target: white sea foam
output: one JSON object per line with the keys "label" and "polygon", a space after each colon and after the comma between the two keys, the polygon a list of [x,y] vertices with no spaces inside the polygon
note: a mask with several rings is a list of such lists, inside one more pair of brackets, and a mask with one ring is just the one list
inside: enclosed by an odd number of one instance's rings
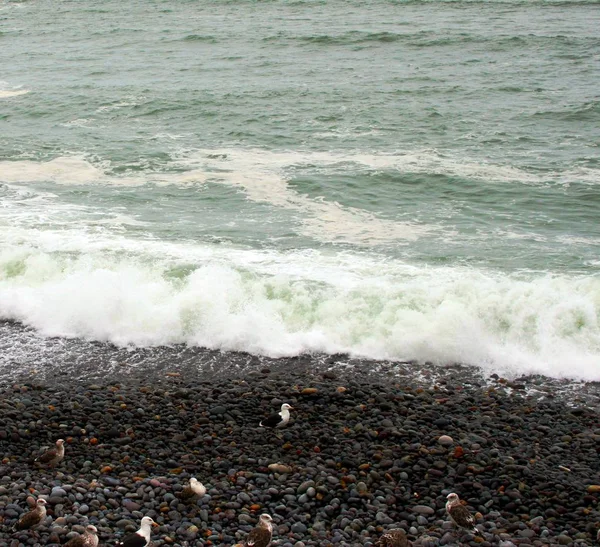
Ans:
{"label": "white sea foam", "polygon": [[62,126],[67,127],[88,127],[93,124],[95,120],[90,118],[78,118],[61,124]]}
{"label": "white sea foam", "polygon": [[[484,181],[507,182],[536,185],[551,182],[569,184],[575,182],[594,184],[600,183],[600,169],[580,168],[548,174],[531,173],[515,167],[470,161],[464,158],[447,157],[434,150],[423,150],[390,154],[374,154],[338,152],[281,152],[259,149],[206,149],[182,153],[176,162],[178,166],[188,168],[188,173],[153,172],[141,177],[117,176],[110,174],[110,162],[91,162],[83,156],[61,156],[47,162],[23,161],[0,161],[0,179],[9,182],[35,182],[51,180],[59,184],[105,184],[125,186],[147,183],[167,185],[185,185],[205,182],[209,178],[213,182],[237,185],[247,191],[250,199],[272,202],[276,205],[286,206],[300,198],[286,187],[294,169],[306,167],[338,170],[344,172],[344,166],[360,167],[374,171],[386,170],[410,173],[426,173],[461,177]],[[156,138],[178,139],[179,135],[157,134]]]}
{"label": "white sea foam", "polygon": [[285,170],[297,165],[299,161],[321,162],[325,165],[332,164],[330,155],[310,154],[308,158],[294,153],[276,153],[259,150],[234,151],[230,150],[221,150],[185,158],[180,162],[192,168],[187,176],[196,176],[212,182],[231,185],[241,188],[250,200],[268,203],[273,206],[302,212],[303,231],[307,236],[326,241],[340,241],[366,245],[392,241],[410,241],[429,231],[428,227],[407,222],[397,222],[380,218],[366,211],[321,199],[314,199],[297,192],[287,184],[290,176]]}
{"label": "white sea foam", "polygon": [[123,100],[107,105],[100,106],[96,109],[96,113],[107,113],[124,108],[132,106],[136,106],[143,103],[147,99],[143,96],[126,96]]}
{"label": "white sea foam", "polygon": [[22,89],[12,90],[8,90],[0,89],[0,99],[14,97],[24,95],[30,92],[28,91],[30,90]]}
{"label": "white sea foam", "polygon": [[115,177],[106,173],[107,164],[96,165],[81,156],[61,156],[49,161],[41,162],[30,160],[4,161],[0,162],[0,181],[8,183],[26,183],[53,182],[59,184],[85,185],[96,184],[113,184],[135,186],[144,184],[148,181],[143,177]]}
{"label": "white sea foam", "polygon": [[[134,176],[112,174],[109,162],[93,163],[80,156],[63,156],[43,163],[29,160],[0,162],[0,180],[9,183],[22,183],[51,181],[58,184],[138,186],[145,184],[189,186],[208,182],[233,186],[243,191],[249,200],[266,203],[274,207],[300,212],[298,220],[305,235],[324,242],[340,242],[367,246],[392,243],[401,244],[416,240],[423,235],[438,231],[436,226],[383,218],[367,211],[317,197],[312,197],[298,192],[289,183],[296,173],[306,169],[345,173],[348,168],[360,168],[373,172],[380,170],[416,173],[433,173],[477,179],[528,184],[547,184],[547,175],[532,174],[510,166],[489,165],[445,157],[432,149],[409,153],[381,154],[314,152],[277,152],[258,149],[228,149],[202,150],[182,153],[175,162],[179,170],[175,172],[151,172]],[[559,173],[556,182],[569,183],[573,178],[587,184],[600,179],[599,170],[588,170],[583,178],[581,171]]]}
{"label": "white sea foam", "polygon": [[180,343],[275,356],[295,355],[305,352],[344,352],[369,358],[428,360],[440,365],[455,361],[471,364],[505,375],[539,373],[554,377],[600,380],[600,278],[532,275],[524,278],[455,267],[423,268],[358,254],[341,253],[253,251],[211,246],[134,240],[99,234],[15,231],[10,238],[3,237],[0,253],[0,318],[20,320],[47,335],[80,337],[141,346]]}

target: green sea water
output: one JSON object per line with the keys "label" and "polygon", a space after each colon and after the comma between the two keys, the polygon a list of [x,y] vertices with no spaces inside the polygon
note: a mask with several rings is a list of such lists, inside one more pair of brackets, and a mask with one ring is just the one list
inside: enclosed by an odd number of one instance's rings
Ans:
{"label": "green sea water", "polygon": [[556,377],[600,379],[600,3],[573,1],[346,1],[94,2],[0,1],[0,318],[22,322],[46,336],[76,337],[138,347],[180,343],[275,356],[312,352],[341,352],[376,359],[418,359],[440,364],[459,361],[506,373],[541,373]]}

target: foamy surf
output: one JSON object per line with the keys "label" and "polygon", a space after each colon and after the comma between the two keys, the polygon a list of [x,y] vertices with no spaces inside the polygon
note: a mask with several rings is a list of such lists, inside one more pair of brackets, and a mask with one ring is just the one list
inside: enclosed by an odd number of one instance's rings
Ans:
{"label": "foamy surf", "polygon": [[23,95],[29,93],[29,90],[24,89],[10,90],[4,90],[0,89],[0,99],[15,97]]}
{"label": "foamy surf", "polygon": [[263,251],[150,241],[74,239],[62,241],[59,233],[36,244],[4,244],[0,253],[0,318],[20,321],[47,336],[74,337],[138,346],[157,346],[177,343],[277,357],[296,355],[308,352],[343,353],[370,359],[430,361],[437,365],[459,362],[508,376],[535,373],[551,377],[590,380],[600,380],[600,280],[596,278],[542,275],[516,276],[456,267],[416,267],[397,261],[350,253],[290,252]]}

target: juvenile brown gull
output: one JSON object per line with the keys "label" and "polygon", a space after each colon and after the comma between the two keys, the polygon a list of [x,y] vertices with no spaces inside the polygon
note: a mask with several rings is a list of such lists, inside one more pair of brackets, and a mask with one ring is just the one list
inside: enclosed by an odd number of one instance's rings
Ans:
{"label": "juvenile brown gull", "polygon": [[78,535],[69,540],[63,547],[97,547],[99,542],[97,534],[97,528],[92,525],[88,525],[83,535]]}
{"label": "juvenile brown gull", "polygon": [[33,529],[40,525],[46,519],[46,500],[39,498],[36,502],[36,507],[20,518],[16,524],[12,527],[14,531]]}
{"label": "juvenile brown gull", "polygon": [[193,477],[189,480],[189,484],[177,495],[181,500],[186,503],[190,503],[195,500],[202,497],[206,494],[206,487],[195,478]]}
{"label": "juvenile brown gull", "polygon": [[479,530],[475,527],[475,520],[466,507],[462,505],[458,495],[455,493],[450,493],[447,497],[446,510],[456,525],[464,529],[471,531],[476,534],[480,534]]}
{"label": "juvenile brown gull", "polygon": [[65,450],[64,449],[64,445],[65,441],[62,439],[58,439],[56,442],[56,447],[50,449],[46,451],[33,461],[39,465],[52,468],[57,466],[61,462],[64,457]]}
{"label": "juvenile brown gull", "polygon": [[268,547],[271,542],[273,529],[272,518],[269,514],[262,514],[259,518],[259,523],[248,535],[244,544],[247,547]]}
{"label": "juvenile brown gull", "polygon": [[412,544],[408,540],[404,530],[400,529],[392,529],[382,535],[379,539],[375,544],[376,547],[407,547]]}

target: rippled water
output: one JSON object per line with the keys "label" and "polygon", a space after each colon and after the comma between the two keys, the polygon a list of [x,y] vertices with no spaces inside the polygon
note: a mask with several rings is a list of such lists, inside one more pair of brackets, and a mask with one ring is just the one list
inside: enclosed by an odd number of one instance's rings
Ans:
{"label": "rippled water", "polygon": [[[20,321],[47,336],[77,337],[139,347],[180,343],[277,356],[306,352],[347,353],[360,357],[470,363],[506,374],[537,372],[556,377],[600,379],[600,76],[600,10],[597,2],[350,2],[346,1],[238,2],[0,2],[0,318]],[[6,362],[19,359],[18,344],[7,344]]]}

